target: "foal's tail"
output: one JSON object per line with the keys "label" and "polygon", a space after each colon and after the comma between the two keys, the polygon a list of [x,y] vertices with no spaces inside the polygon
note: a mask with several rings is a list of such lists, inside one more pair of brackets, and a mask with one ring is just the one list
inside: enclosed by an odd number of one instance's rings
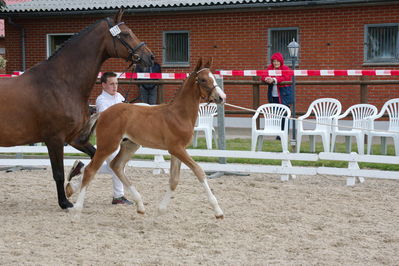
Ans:
{"label": "foal's tail", "polygon": [[93,133],[94,129],[95,129],[98,118],[100,114],[101,113],[94,113],[90,118],[88,122],[82,130],[80,135],[79,140],[83,143],[84,143],[88,142],[90,137]]}

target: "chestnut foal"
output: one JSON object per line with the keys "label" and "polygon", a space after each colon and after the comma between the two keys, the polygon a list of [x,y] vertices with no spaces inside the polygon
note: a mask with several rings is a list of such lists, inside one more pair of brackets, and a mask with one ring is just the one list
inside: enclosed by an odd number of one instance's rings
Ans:
{"label": "chestnut foal", "polygon": [[213,208],[216,218],[223,218],[223,213],[208,184],[205,172],[189,155],[186,150],[186,146],[190,144],[193,136],[193,130],[197,117],[201,98],[209,102],[224,103],[226,95],[217,84],[213,75],[210,70],[211,60],[204,64],[200,58],[195,69],[184,82],[174,98],[170,103],[156,106],[140,106],[122,103],[115,105],[98,115],[93,116],[83,136],[87,138],[96,125],[97,145],[97,150],[91,161],[85,169],[79,196],[74,206],[77,211],[82,210],[87,187],[100,167],[109,155],[120,147],[119,153],[110,164],[112,169],[131,193],[136,204],[138,213],[144,214],[145,210],[142,199],[139,193],[125,175],[124,170],[126,164],[134,153],[139,149],[140,145],[151,148],[167,150],[171,155],[171,160],[169,186],[159,206],[159,212],[165,212],[168,204],[178,184],[181,162],[187,165],[195,174],[207,193],[208,200]]}

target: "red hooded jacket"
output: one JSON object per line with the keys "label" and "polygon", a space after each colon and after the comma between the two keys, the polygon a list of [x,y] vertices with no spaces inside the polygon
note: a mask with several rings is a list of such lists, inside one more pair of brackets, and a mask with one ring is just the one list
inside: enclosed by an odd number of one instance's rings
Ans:
{"label": "red hooded jacket", "polygon": [[[281,76],[262,76],[261,78],[263,82],[267,77],[275,78],[277,81],[277,85],[279,97],[279,102],[283,104],[291,104],[292,102],[292,98],[291,94],[292,94],[290,85],[278,85],[283,81],[291,81],[292,79],[293,73],[291,72],[283,71]],[[271,59],[271,63],[267,68],[266,70],[291,70],[288,66],[284,65],[284,59],[282,54],[280,53],[276,53],[272,55]],[[274,60],[278,60],[281,64],[279,68],[274,68],[273,61]],[[268,96],[270,99],[271,95],[271,90],[273,86],[269,84],[269,89]],[[283,91],[286,87],[287,89],[282,96],[282,89]]]}

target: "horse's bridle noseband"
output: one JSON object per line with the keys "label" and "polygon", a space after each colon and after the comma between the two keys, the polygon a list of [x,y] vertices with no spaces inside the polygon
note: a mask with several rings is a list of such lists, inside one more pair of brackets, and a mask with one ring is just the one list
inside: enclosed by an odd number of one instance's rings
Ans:
{"label": "horse's bridle noseband", "polygon": [[135,52],[138,50],[143,46],[146,45],[144,42],[140,42],[136,47],[132,48],[120,35],[121,31],[119,27],[119,25],[125,24],[123,23],[125,22],[121,22],[113,26],[111,25],[110,18],[105,19],[107,20],[110,32],[113,37],[114,44],[114,48],[117,55],[118,55],[115,44],[115,39],[119,40],[127,49],[129,53],[127,60],[132,62],[133,63],[138,63],[141,61],[141,57]]}

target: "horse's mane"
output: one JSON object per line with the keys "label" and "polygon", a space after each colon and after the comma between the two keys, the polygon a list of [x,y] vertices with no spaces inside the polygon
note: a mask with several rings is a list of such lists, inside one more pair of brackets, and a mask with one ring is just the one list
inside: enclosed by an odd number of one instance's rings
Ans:
{"label": "horse's mane", "polygon": [[63,48],[68,47],[72,42],[80,37],[91,30],[93,28],[98,25],[101,21],[105,20],[105,18],[103,18],[88,26],[82,30],[80,32],[76,33],[72,36],[59,47],[47,60],[48,61],[58,56],[61,50],[63,50]]}

